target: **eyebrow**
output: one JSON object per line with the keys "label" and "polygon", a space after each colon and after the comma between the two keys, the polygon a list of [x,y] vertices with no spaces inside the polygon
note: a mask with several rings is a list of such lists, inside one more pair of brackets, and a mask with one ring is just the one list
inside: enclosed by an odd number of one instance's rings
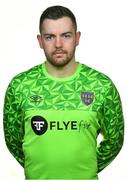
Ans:
{"label": "eyebrow", "polygon": [[[43,36],[50,36],[48,35],[52,36],[55,36],[55,34],[51,33],[44,33]],[[69,31],[68,31],[69,32],[65,32],[60,35],[71,34],[73,33]]]}
{"label": "eyebrow", "polygon": [[64,32],[66,33],[62,33],[61,35],[70,34],[72,34],[72,32]]}

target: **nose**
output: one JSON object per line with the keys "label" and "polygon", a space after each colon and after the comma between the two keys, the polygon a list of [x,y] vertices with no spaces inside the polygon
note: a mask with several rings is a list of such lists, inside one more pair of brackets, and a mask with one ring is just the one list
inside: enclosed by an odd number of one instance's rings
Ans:
{"label": "nose", "polygon": [[56,37],[56,39],[55,44],[56,48],[61,48],[62,46],[62,39],[60,37]]}

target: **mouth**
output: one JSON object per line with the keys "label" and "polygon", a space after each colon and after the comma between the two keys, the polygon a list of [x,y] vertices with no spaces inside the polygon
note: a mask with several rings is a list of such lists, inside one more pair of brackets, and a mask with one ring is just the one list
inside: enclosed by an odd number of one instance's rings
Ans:
{"label": "mouth", "polygon": [[56,51],[52,54],[55,55],[59,55],[66,54],[66,52],[64,51]]}

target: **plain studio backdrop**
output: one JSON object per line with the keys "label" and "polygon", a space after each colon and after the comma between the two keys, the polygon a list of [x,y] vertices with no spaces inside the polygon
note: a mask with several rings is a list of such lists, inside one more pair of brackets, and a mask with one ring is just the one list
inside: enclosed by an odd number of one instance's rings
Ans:
{"label": "plain studio backdrop", "polygon": [[[78,28],[81,32],[81,40],[76,52],[76,60],[108,75],[114,82],[121,96],[123,107],[125,122],[127,117],[127,111],[125,107],[127,107],[127,72],[126,68],[127,54],[127,0],[58,0],[3,0],[5,1],[0,0],[0,72],[0,94],[1,98],[0,103],[0,150],[0,180],[24,180],[24,172],[22,168],[9,152],[5,144],[3,130],[3,107],[4,95],[9,82],[15,75],[45,61],[45,57],[37,42],[36,36],[39,32],[39,19],[43,10],[49,6],[54,5],[64,5],[71,9],[77,17]],[[112,163],[99,174],[100,180],[127,180],[127,141],[126,135],[127,127],[125,123],[125,138],[124,145],[120,153]]]}

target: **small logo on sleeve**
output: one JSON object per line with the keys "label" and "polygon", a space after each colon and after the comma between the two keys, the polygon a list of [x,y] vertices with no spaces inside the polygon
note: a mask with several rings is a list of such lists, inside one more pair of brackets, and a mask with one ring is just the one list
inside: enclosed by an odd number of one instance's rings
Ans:
{"label": "small logo on sleeve", "polygon": [[94,99],[94,92],[81,92],[81,98],[84,104],[86,104],[88,107],[88,105],[92,104],[92,103]]}
{"label": "small logo on sleeve", "polygon": [[43,117],[39,116],[34,116],[34,118],[33,116],[31,120],[31,124],[33,131],[36,133],[34,134],[41,135],[43,134],[47,131],[48,127],[48,123],[47,122]]}

